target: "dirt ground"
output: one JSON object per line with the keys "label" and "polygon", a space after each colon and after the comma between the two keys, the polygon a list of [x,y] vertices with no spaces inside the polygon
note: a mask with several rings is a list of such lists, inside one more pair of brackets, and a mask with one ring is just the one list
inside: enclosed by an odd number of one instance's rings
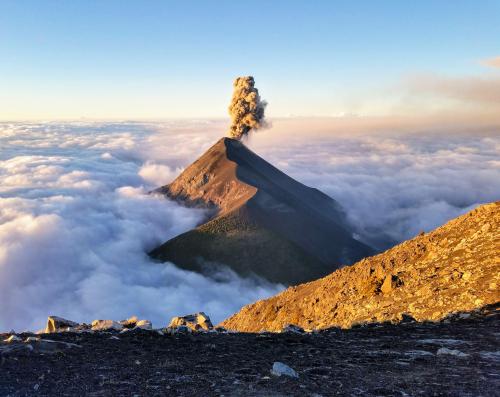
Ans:
{"label": "dirt ground", "polygon": [[[32,342],[0,343],[0,396],[275,396],[327,396],[340,395],[357,396],[500,396],[500,314],[494,310],[483,315],[446,323],[411,323],[395,325],[376,325],[348,330],[333,329],[313,334],[282,333],[278,334],[209,333],[162,335],[155,331],[116,333],[65,333],[41,335],[42,339],[76,344]],[[297,379],[284,376],[278,377],[269,372],[277,360],[293,368],[300,375]],[[0,340],[10,336],[4,333]],[[23,339],[30,335],[22,334]]]}

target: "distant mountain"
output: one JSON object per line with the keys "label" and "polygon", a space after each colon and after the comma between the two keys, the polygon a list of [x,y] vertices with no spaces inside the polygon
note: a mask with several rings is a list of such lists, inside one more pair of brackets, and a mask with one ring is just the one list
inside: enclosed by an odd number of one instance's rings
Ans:
{"label": "distant mountain", "polygon": [[238,140],[222,138],[169,185],[159,188],[157,191],[188,206],[201,206],[209,209],[211,215],[207,222],[192,230],[173,238],[151,252],[151,256],[162,261],[170,261],[183,268],[200,272],[209,273],[222,264],[227,266],[242,276],[255,275],[270,281],[289,285],[311,280],[325,275],[336,269],[373,253],[372,249],[354,238],[338,203],[317,189],[307,187],[286,175],[254,153]]}
{"label": "distant mountain", "polygon": [[257,332],[263,330],[280,331],[287,323],[310,329],[328,328],[333,326],[348,327],[358,323],[391,321],[398,322],[405,313],[420,321],[429,320],[433,321],[442,319],[451,313],[471,311],[500,301],[498,285],[500,277],[500,201],[482,206],[449,222],[428,234],[422,234],[383,253],[363,260],[352,266],[345,267],[319,280],[288,289],[273,297],[247,306],[221,324],[228,329],[249,332]]}

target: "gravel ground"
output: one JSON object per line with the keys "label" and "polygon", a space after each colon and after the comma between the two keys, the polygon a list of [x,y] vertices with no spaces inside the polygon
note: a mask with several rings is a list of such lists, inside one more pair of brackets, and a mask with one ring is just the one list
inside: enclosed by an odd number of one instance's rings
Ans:
{"label": "gravel ground", "polygon": [[[273,334],[209,333],[162,335],[154,331],[118,333],[65,333],[41,335],[43,341],[0,343],[0,396],[298,396],[326,396],[337,395],[358,396],[500,396],[500,314],[494,310],[486,314],[456,321],[440,323],[411,323],[396,325],[378,325],[348,330],[333,329],[313,334]],[[271,375],[270,369],[277,360],[297,370],[298,378]],[[60,343],[44,342],[47,338]],[[9,334],[2,334],[0,340],[4,340]],[[30,335],[20,334],[23,339]]]}

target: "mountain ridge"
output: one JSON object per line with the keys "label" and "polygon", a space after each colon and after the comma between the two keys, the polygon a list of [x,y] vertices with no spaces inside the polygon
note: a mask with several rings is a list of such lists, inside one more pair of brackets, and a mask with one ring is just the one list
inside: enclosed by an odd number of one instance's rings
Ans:
{"label": "mountain ridge", "polygon": [[246,306],[220,324],[227,329],[243,332],[280,331],[289,323],[308,329],[320,329],[332,327],[348,328],[359,323],[401,321],[404,315],[409,315],[419,321],[436,321],[456,312],[468,312],[499,301],[498,286],[500,275],[500,236],[498,232],[500,225],[500,201],[480,206],[468,213],[452,220],[431,232],[421,234],[373,257],[363,259],[352,266],[344,267],[321,279],[290,288],[275,296]]}

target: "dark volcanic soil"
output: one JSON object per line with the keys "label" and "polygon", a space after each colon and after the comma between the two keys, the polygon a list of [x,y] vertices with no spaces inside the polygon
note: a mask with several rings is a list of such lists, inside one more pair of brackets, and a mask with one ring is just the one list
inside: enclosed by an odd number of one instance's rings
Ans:
{"label": "dark volcanic soil", "polygon": [[[188,335],[161,335],[154,331],[129,332],[125,334],[109,333],[84,334],[66,333],[43,335],[42,338],[75,343],[81,346],[63,350],[51,354],[30,352],[4,354],[0,356],[0,396],[85,396],[161,396],[168,395],[191,396],[305,396],[355,395],[372,396],[434,396],[438,395],[467,396],[500,396],[500,314],[491,311],[487,316],[447,323],[412,323],[396,325],[383,325],[347,330],[330,330],[315,334],[229,334],[203,333]],[[274,361],[280,361],[294,368],[300,378],[276,377],[269,373]],[[466,357],[436,353],[443,347],[465,353]]]}

